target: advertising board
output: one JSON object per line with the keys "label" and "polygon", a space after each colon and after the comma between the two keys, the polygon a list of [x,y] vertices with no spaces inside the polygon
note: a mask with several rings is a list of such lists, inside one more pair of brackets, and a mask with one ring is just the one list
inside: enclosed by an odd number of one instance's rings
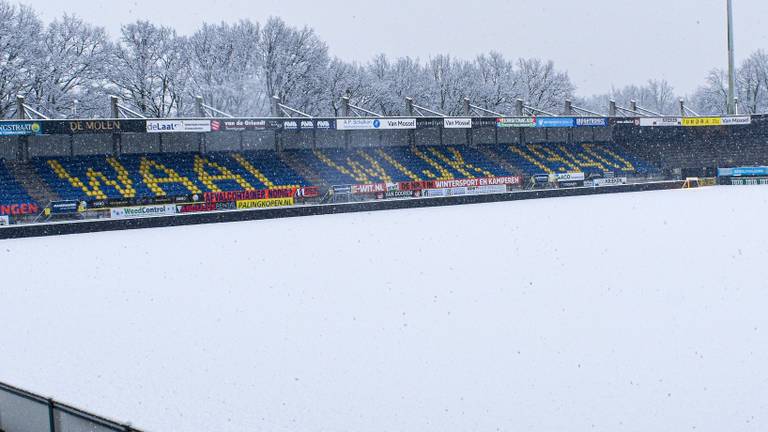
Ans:
{"label": "advertising board", "polygon": [[316,198],[320,196],[320,188],[316,186],[308,186],[299,188],[296,192],[296,196],[304,198]]}
{"label": "advertising board", "polygon": [[582,172],[575,172],[573,173],[555,173],[555,177],[558,182],[571,181],[585,181],[585,174]]}
{"label": "advertising board", "polygon": [[639,119],[639,126],[644,127],[665,127],[682,126],[682,117],[644,117]]}
{"label": "advertising board", "polygon": [[290,206],[294,204],[294,198],[276,198],[256,200],[249,200],[237,201],[236,205],[238,209],[257,209]]}
{"label": "advertising board", "polygon": [[575,120],[576,127],[608,127],[608,118],[598,117],[577,117]]}
{"label": "advertising board", "polygon": [[742,177],[733,177],[735,178],[730,178],[726,184],[737,186],[747,186],[768,185],[768,178],[764,177],[752,177],[748,178]]}
{"label": "advertising board", "polygon": [[690,118],[682,118],[682,125],[688,127],[697,127],[718,126],[722,125],[722,117],[694,117]]}
{"label": "advertising board", "polygon": [[248,190],[238,191],[205,192],[202,199],[206,202],[229,202],[255,200],[260,200],[272,198],[293,198],[296,194],[296,188],[277,188],[273,189]]}
{"label": "advertising board", "polygon": [[743,125],[747,125],[751,124],[752,120],[751,116],[727,116],[722,118],[721,122],[723,126]]}
{"label": "advertising board", "polygon": [[522,177],[518,176],[510,176],[506,177],[495,177],[481,178],[461,179],[439,180],[434,181],[434,188],[440,188],[471,187],[498,185],[520,185],[522,182]]}
{"label": "advertising board", "polygon": [[333,194],[342,194],[346,195],[351,194],[352,190],[352,185],[334,185],[330,187]]}
{"label": "advertising board", "polygon": [[332,120],[320,120],[298,119],[292,119],[290,120],[284,120],[282,127],[285,130],[298,130],[329,129],[335,129],[335,122]]}
{"label": "advertising board", "polygon": [[448,196],[448,189],[426,189],[422,191],[422,195],[425,197],[443,197]]}
{"label": "advertising board", "polygon": [[445,118],[443,121],[443,127],[446,129],[472,129],[472,118]]}
{"label": "advertising board", "polygon": [[376,196],[377,199],[391,199],[406,198],[421,197],[421,190],[393,190],[381,193],[377,193]]}
{"label": "advertising board", "polygon": [[52,214],[70,214],[77,213],[79,209],[79,202],[75,200],[69,200],[65,201],[57,201],[51,202],[49,207]]}
{"label": "advertising board", "polygon": [[558,183],[558,187],[561,188],[569,188],[582,187],[585,185],[585,181],[581,180],[582,181],[574,180],[569,180],[565,181],[559,181]]}
{"label": "advertising board", "polygon": [[1,215],[3,216],[0,216],[0,226],[9,226],[10,224],[10,220],[9,216],[5,215]]}
{"label": "advertising board", "polygon": [[234,202],[205,202],[199,203],[177,205],[177,213],[188,213],[205,212],[227,210],[233,210],[237,208],[236,203]]}
{"label": "advertising board", "polygon": [[0,136],[14,136],[35,135],[43,134],[41,123],[32,121],[0,121]]}
{"label": "advertising board", "polygon": [[39,214],[40,210],[39,205],[32,203],[18,203],[16,204],[10,204],[0,205],[0,215],[14,215],[12,216]]}
{"label": "advertising board", "polygon": [[397,185],[399,190],[404,191],[417,190],[432,189],[436,188],[435,181],[431,180],[427,181],[422,181],[400,182]]}
{"label": "advertising board", "polygon": [[501,128],[531,128],[536,127],[537,122],[535,117],[528,117],[524,118],[518,117],[512,118],[496,118],[496,127]]}
{"label": "advertising board", "polygon": [[383,192],[387,192],[387,185],[384,183],[376,183],[373,184],[352,185],[351,192],[353,194],[367,194]]}
{"label": "advertising board", "polygon": [[211,132],[211,120],[146,120],[146,132],[151,133],[190,133]]}
{"label": "advertising board", "polygon": [[619,185],[625,185],[628,181],[627,177],[615,177],[611,178],[599,178],[592,181],[593,186],[596,187],[610,186]]}
{"label": "advertising board", "polygon": [[131,207],[110,208],[110,218],[123,218],[146,217],[170,215],[175,214],[177,209],[176,205],[168,204],[164,205],[154,205]]}
{"label": "advertising board", "polygon": [[68,134],[72,135],[79,134],[95,134],[118,133],[143,133],[147,131],[145,120],[131,119],[113,119],[109,120],[82,120],[60,121],[48,121],[43,124],[43,134]]}
{"label": "advertising board", "polygon": [[221,120],[211,120],[211,131],[216,132],[222,131],[227,132],[258,131],[268,130],[268,124],[266,120],[236,119],[223,119]]}
{"label": "advertising board", "polygon": [[491,194],[506,193],[507,189],[506,185],[487,185],[481,186],[471,187],[467,188],[467,194],[473,195],[486,194]]}
{"label": "advertising board", "polygon": [[336,129],[341,130],[396,130],[400,129],[404,130],[409,129],[416,129],[416,118],[377,118],[373,119],[336,119]]}
{"label": "advertising board", "polygon": [[536,117],[536,127],[541,128],[569,128],[574,127],[576,123],[576,119],[572,117]]}
{"label": "advertising board", "polygon": [[763,167],[743,167],[733,168],[730,175],[734,177],[749,177],[764,176],[768,176],[768,167],[761,166]]}

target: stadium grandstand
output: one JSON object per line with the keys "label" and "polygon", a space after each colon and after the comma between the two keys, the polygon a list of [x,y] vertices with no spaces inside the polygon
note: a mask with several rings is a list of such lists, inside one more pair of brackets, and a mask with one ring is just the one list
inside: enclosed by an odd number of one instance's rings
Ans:
{"label": "stadium grandstand", "polygon": [[[649,117],[636,110],[617,111],[636,115],[607,117],[580,116],[570,103],[562,116],[547,115],[522,103],[515,116],[495,116],[465,100],[466,118],[447,117],[405,101],[411,117],[383,117],[345,101],[345,118],[312,118],[276,101],[272,118],[205,117],[210,111],[200,110],[201,117],[188,119],[149,119],[133,117],[113,99],[113,119],[52,120],[32,117],[21,99],[18,119],[0,122],[0,214],[7,223],[38,222],[59,214],[82,217],[85,211],[144,205],[180,204],[202,200],[206,193],[285,190],[319,204],[346,194],[357,200],[383,198],[385,191],[400,191],[390,197],[424,196],[428,193],[409,195],[413,189],[437,188],[434,182],[464,180],[446,185],[473,185],[465,180],[493,179],[485,190],[479,180],[472,191],[454,187],[450,194],[508,192],[528,188],[585,186],[593,179],[609,178],[622,183],[681,179],[688,176],[714,177],[718,168],[768,164],[762,148],[768,138],[763,116],[687,117],[684,109],[678,117]],[[289,205],[298,202],[281,200],[273,205]],[[103,212],[88,217],[104,217]],[[366,188],[360,185],[382,185]]]}

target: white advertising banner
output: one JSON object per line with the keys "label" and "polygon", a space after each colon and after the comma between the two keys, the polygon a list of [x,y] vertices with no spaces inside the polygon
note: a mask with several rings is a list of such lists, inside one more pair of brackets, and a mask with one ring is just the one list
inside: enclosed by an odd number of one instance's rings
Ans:
{"label": "white advertising banner", "polygon": [[110,210],[111,218],[129,218],[142,217],[159,216],[175,214],[177,211],[177,206],[168,204],[170,205],[154,205],[131,207],[117,208],[113,208]]}
{"label": "white advertising banner", "polygon": [[183,123],[184,132],[211,132],[211,120],[184,120]]}
{"label": "white advertising banner", "polygon": [[444,118],[444,129],[472,129],[472,118]]}
{"label": "white advertising banner", "polygon": [[621,185],[627,184],[627,177],[616,177],[614,178],[602,178],[593,180],[593,185],[596,187],[606,186]]}
{"label": "white advertising banner", "polygon": [[506,193],[507,189],[506,185],[489,185],[487,186],[482,186],[472,187],[468,188],[468,194],[472,195],[489,194],[493,194]]}
{"label": "white advertising banner", "polygon": [[558,182],[569,181],[581,181],[585,180],[585,174],[581,172],[577,172],[575,173],[559,173],[555,174],[555,178],[556,178]]}
{"label": "white advertising banner", "polygon": [[194,132],[211,132],[211,120],[148,120],[146,128],[148,133],[171,133]]}
{"label": "white advertising banner", "polygon": [[658,118],[652,117],[644,117],[639,119],[639,125],[642,127],[661,127],[682,126],[683,122],[681,117],[659,117]]}
{"label": "white advertising banner", "polygon": [[726,117],[722,117],[722,125],[730,126],[731,125],[747,125],[751,124],[751,116],[730,116]]}
{"label": "white advertising banner", "polygon": [[423,191],[423,196],[426,197],[443,197],[448,195],[448,189],[427,189]]}
{"label": "white advertising banner", "polygon": [[339,130],[385,130],[408,129],[416,129],[416,119],[384,118],[378,118],[374,119],[338,119],[336,122],[336,128]]}

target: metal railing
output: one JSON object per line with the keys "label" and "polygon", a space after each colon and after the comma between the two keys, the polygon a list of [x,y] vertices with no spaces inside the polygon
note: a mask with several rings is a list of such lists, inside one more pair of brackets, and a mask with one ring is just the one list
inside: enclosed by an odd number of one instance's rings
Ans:
{"label": "metal railing", "polygon": [[79,409],[71,406],[0,382],[0,431],[5,432],[142,432],[129,425],[120,423]]}

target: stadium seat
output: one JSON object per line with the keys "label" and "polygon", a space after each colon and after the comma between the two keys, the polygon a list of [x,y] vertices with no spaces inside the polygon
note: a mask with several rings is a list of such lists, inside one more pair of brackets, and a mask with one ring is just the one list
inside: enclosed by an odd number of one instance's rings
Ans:
{"label": "stadium seat", "polygon": [[[193,152],[146,154],[129,154],[117,156],[38,157],[30,162],[38,176],[62,200],[96,200],[112,198],[138,198],[194,194],[209,192],[308,186],[313,184],[306,178],[313,178],[328,185],[336,185],[502,176],[522,173],[529,175],[569,172],[601,173],[608,170],[621,175],[645,175],[660,171],[656,165],[638,156],[638,151],[630,151],[627,146],[608,144],[543,144],[522,145],[483,145],[482,151],[475,147],[463,145],[435,146],[391,146],[356,148],[291,149],[280,153],[270,151],[218,152],[203,154]],[[5,168],[0,173],[0,181],[3,186],[0,202],[30,201],[29,196]],[[293,166],[289,161],[295,161],[300,168]]]}

